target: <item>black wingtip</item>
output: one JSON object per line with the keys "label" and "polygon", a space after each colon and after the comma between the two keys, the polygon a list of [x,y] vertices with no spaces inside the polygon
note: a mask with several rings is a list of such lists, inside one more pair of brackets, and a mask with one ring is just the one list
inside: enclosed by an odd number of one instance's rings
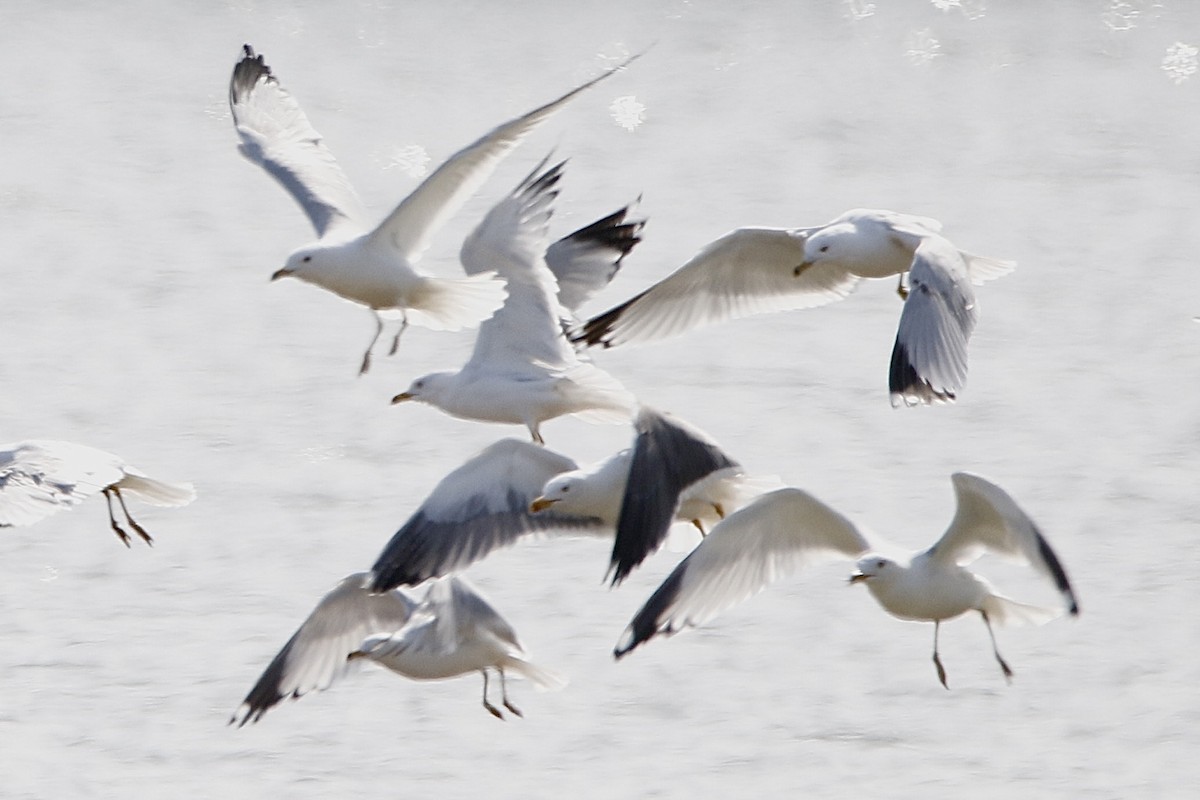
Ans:
{"label": "black wingtip", "polygon": [[937,390],[919,373],[913,363],[907,347],[897,338],[892,352],[889,370],[889,389],[894,407],[901,405],[911,406],[919,404],[952,403],[956,401],[956,392],[948,390]]}
{"label": "black wingtip", "polygon": [[234,67],[230,85],[230,104],[236,104],[254,88],[261,78],[271,82],[275,80],[269,67],[265,64],[263,56],[255,53],[254,48],[249,44],[242,44],[242,57]]}
{"label": "black wingtip", "polygon": [[604,313],[598,315],[587,321],[576,335],[572,337],[572,343],[581,343],[589,347],[599,345],[606,349],[613,346],[611,339],[614,328],[621,317],[629,308],[646,294],[646,290]]}

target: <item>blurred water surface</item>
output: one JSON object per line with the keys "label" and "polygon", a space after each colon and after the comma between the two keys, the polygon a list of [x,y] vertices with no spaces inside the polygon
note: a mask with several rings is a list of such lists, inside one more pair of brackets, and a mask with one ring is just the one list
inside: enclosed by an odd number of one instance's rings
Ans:
{"label": "blurred water surface", "polygon": [[[0,195],[5,355],[0,361],[2,439],[58,437],[113,450],[156,476],[194,481],[201,496],[186,510],[135,509],[157,544],[125,551],[106,529],[101,501],[0,537],[0,746],[4,796],[346,797],[356,795],[651,797],[712,796],[738,790],[893,796],[1164,796],[1197,782],[1200,626],[1195,625],[1200,344],[1198,91],[1184,46],[1200,43],[1200,10],[1186,2],[741,3],[615,1],[584,9],[532,0],[518,3],[211,3],[39,4],[7,9],[0,59]],[[450,275],[462,234],[549,149],[571,158],[554,225],[562,234],[642,194],[646,239],[591,311],[603,310],[673,270],[705,243],[737,225],[816,225],[855,205],[934,215],[962,248],[1019,261],[1016,273],[982,287],[969,386],[955,407],[891,410],[885,372],[900,305],[885,281],[827,308],[745,320],[597,358],[641,397],[706,429],[750,469],[807,488],[867,527],[915,548],[932,542],[952,515],[951,471],[974,470],[1007,487],[1045,529],[1079,587],[1082,618],[997,633],[1017,678],[1006,688],[975,618],[946,626],[941,641],[953,690],[938,686],[929,659],[932,630],[886,617],[838,564],[784,581],[697,631],[651,644],[617,665],[608,653],[631,614],[682,554],[664,550],[615,592],[602,587],[606,544],[587,540],[535,542],[495,555],[469,575],[518,629],[536,660],[571,677],[560,694],[511,686],[527,718],[501,725],[480,709],[476,676],[421,686],[372,670],[235,731],[224,721],[315,600],[345,574],[364,567],[441,476],[507,430],[386,403],[416,375],[462,362],[472,337],[410,329],[398,355],[356,379],[358,357],[372,330],[368,313],[304,284],[266,280],[312,232],[291,199],[237,153],[226,102],[227,77],[244,41],[263,52],[380,217],[418,180],[404,168],[422,148],[434,164],[496,123],[542,103],[624,54],[655,45],[634,67],[575,102],[519,150],[432,246],[426,267]],[[608,455],[626,431],[562,419],[544,426],[548,444],[584,462]],[[980,565],[1004,590],[1034,601],[1053,598],[1019,569]],[[625,130],[610,107],[621,109],[644,107],[644,122]]]}

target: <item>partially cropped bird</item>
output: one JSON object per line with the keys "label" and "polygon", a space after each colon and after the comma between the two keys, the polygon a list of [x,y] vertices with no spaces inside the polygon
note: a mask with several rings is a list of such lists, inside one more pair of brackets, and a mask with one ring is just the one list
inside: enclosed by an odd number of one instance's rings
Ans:
{"label": "partially cropped bird", "polygon": [[377,329],[362,358],[360,374],[369,369],[372,349],[382,332],[384,315],[401,317],[402,323],[390,350],[395,353],[401,332],[411,323],[437,330],[457,330],[476,325],[504,302],[504,284],[488,272],[459,278],[438,278],[418,272],[415,266],[436,232],[492,174],[497,165],[533,130],[574,97],[628,64],[633,58],[534,110],[499,126],[450,157],[373,229],[366,222],[366,214],[351,184],[294,98],[281,86],[261,56],[247,44],[230,80],[229,101],[243,156],[261,166],[295,198],[316,230],[318,241],[296,249],[271,279],[291,276],[316,285],[373,311]]}
{"label": "partially cropped bird", "polygon": [[170,483],[149,477],[117,456],[85,445],[53,440],[31,440],[22,442],[0,445],[0,527],[28,525],[58,511],[75,505],[97,493],[103,494],[107,504],[110,527],[127,548],[131,541],[130,535],[117,521],[113,508],[113,499],[120,506],[126,522],[136,535],[150,545],[153,538],[131,515],[126,506],[123,492],[138,497],[155,506],[181,506],[189,503],[196,497],[192,484]]}
{"label": "partially cropped bird", "polygon": [[976,323],[977,309],[972,285],[1008,273],[1016,266],[1012,262],[977,256],[958,249],[941,235],[941,224],[934,219],[884,210],[854,209],[821,226],[789,229],[739,228],[712,242],[679,269],[631,299],[589,320],[574,336],[577,342],[608,347],[676,335],[708,323],[766,312],[815,307],[847,296],[861,279],[900,276],[899,293],[905,300],[890,361],[889,386],[893,406],[953,402],[965,384],[967,369],[967,344]]}
{"label": "partially cropped bird", "polygon": [[613,652],[618,659],[656,635],[668,635],[702,623],[781,577],[811,563],[842,557],[859,559],[851,583],[863,582],[885,611],[902,619],[935,623],[933,658],[939,682],[949,688],[938,650],[940,624],[972,611],[979,613],[991,637],[993,653],[1007,680],[1014,674],[997,649],[991,623],[1045,622],[1058,614],[1057,610],[1022,604],[998,594],[987,581],[966,567],[986,551],[1023,561],[1047,578],[1061,594],[1067,613],[1079,614],[1077,598],[1058,557],[1028,515],[998,486],[967,472],[952,475],[957,501],[956,513],[946,531],[934,545],[903,562],[876,555],[866,537],[847,518],[802,490],[787,487],[764,495],[718,525],[694,551],[680,563],[632,619]]}

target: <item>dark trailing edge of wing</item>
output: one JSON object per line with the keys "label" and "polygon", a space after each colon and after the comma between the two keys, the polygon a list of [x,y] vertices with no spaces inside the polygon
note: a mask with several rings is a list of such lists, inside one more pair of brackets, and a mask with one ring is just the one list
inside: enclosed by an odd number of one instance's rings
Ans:
{"label": "dark trailing edge of wing", "polygon": [[951,402],[956,401],[956,394],[951,391],[941,392],[934,389],[918,372],[913,364],[908,350],[897,337],[892,352],[889,373],[889,389],[892,397],[917,397],[928,404],[934,401]]}
{"label": "dark trailing edge of wing", "polygon": [[1072,588],[1064,570],[1059,560],[1047,541],[1035,526],[1034,531],[1037,541],[1039,554],[1049,570],[1057,588],[1069,601],[1068,610],[1071,615],[1077,616],[1079,612],[1079,607]]}
{"label": "dark trailing edge of wing", "polygon": [[625,311],[648,293],[649,288],[615,307],[588,320],[577,334],[572,337],[572,343],[582,343],[589,347],[599,345],[607,349],[613,345],[609,339],[613,329]]}
{"label": "dark trailing edge of wing", "polygon": [[659,633],[670,635],[676,632],[674,628],[662,627],[660,620],[676,599],[685,574],[687,560],[685,559],[668,577],[650,597],[634,616],[613,653],[618,660]]}
{"label": "dark trailing edge of wing", "polygon": [[[298,629],[270,663],[257,682],[231,717],[228,724],[233,725],[236,721],[239,728],[244,726],[247,722],[256,723],[269,710],[288,696],[294,699],[299,697],[300,693],[283,694],[279,688],[283,679],[288,659],[301,630]],[[239,722],[236,715],[244,707],[245,712]]]}
{"label": "dark trailing edge of wing", "polygon": [[714,472],[739,465],[714,445],[660,414],[644,409],[637,419],[638,434],[634,444],[628,480],[621,507],[609,570],[614,586],[623,581],[633,569],[660,546],[669,532],[681,494],[689,487]]}
{"label": "dark trailing edge of wing", "polygon": [[421,511],[416,512],[391,538],[372,567],[373,579],[370,591],[380,593],[401,586],[415,586],[428,579],[442,576],[465,567],[484,557],[492,551],[512,544],[525,535],[553,529],[585,529],[600,526],[602,521],[594,518],[570,516],[547,511],[535,514],[528,511],[529,498],[518,492],[510,491],[507,500],[508,509],[499,512],[485,513],[481,510],[474,512],[469,508],[464,510],[465,522],[434,521]]}

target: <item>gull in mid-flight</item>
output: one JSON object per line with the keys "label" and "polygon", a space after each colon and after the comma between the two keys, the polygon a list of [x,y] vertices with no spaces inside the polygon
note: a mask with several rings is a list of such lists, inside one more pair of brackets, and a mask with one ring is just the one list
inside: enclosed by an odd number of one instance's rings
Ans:
{"label": "gull in mid-flight", "polygon": [[487,272],[456,279],[437,278],[416,272],[415,266],[433,236],[493,172],[497,165],[533,130],[575,96],[627,65],[633,58],[519,118],[504,123],[450,157],[373,229],[368,228],[361,202],[337,162],[290,93],[283,89],[261,57],[245,44],[243,56],[234,68],[229,89],[229,101],[243,156],[261,166],[297,200],[317,232],[318,240],[294,251],[271,279],[292,276],[319,286],[375,312],[376,331],[364,355],[359,374],[369,369],[371,351],[383,330],[383,315],[399,314],[403,322],[390,348],[394,354],[402,332],[410,322],[437,330],[456,330],[476,325],[504,302],[504,284]]}
{"label": "gull in mid-flight", "polygon": [[258,721],[268,710],[286,698],[296,699],[312,691],[323,691],[345,675],[360,658],[374,661],[405,676],[417,680],[449,678],[479,670],[484,676],[483,707],[501,719],[503,714],[488,700],[488,669],[495,669],[501,678],[503,705],[518,716],[522,715],[507,699],[505,669],[518,673],[549,689],[563,686],[563,679],[527,661],[522,647],[509,623],[460,578],[454,577],[434,582],[419,605],[398,590],[377,594],[370,590],[371,574],[358,572],[344,579],[326,595],[278,653],[228,722],[239,726]]}
{"label": "gull in mid-flight", "polygon": [[1019,603],[1001,595],[966,566],[987,551],[1026,562],[1054,584],[1071,616],[1080,613],[1075,595],[1059,559],[1028,515],[999,487],[973,474],[955,473],[952,478],[957,500],[957,511],[945,533],[933,546],[903,562],[876,555],[864,535],[847,518],[800,489],[784,488],[764,495],[723,521],[676,568],[636,614],[613,651],[618,659],[657,634],[669,635],[704,622],[729,607],[754,594],[778,578],[810,564],[841,557],[859,559],[851,583],[863,582],[884,610],[901,619],[935,623],[933,659],[940,682],[948,688],[937,645],[940,623],[977,610],[989,631],[994,655],[1007,680],[1013,672],[997,650],[991,623],[1045,622],[1059,612]]}
{"label": "gull in mid-flight", "polygon": [[893,406],[953,402],[966,382],[967,344],[978,316],[972,285],[1011,272],[1014,263],[978,256],[959,250],[940,235],[941,223],[929,218],[883,210],[854,209],[821,226],[791,229],[739,228],[710,243],[680,269],[629,300],[589,320],[575,336],[577,342],[607,347],[671,336],[708,323],[760,313],[814,307],[846,297],[861,279],[900,276],[899,292],[905,301],[891,358],[889,384]]}
{"label": "gull in mid-flight", "polygon": [[181,506],[190,503],[196,495],[191,484],[168,483],[149,477],[117,456],[91,447],[68,442],[45,440],[31,440],[18,443],[0,445],[0,527],[28,525],[62,509],[75,505],[97,493],[103,494],[107,503],[111,528],[126,546],[130,546],[131,537],[117,521],[113,511],[113,499],[117,501],[130,528],[149,545],[153,538],[130,516],[122,493],[126,492],[156,506]]}
{"label": "gull in mid-flight", "polygon": [[[632,568],[661,544],[674,517],[703,529],[775,484],[749,477],[697,432],[666,416],[644,408],[639,416],[636,445],[590,469],[580,469],[574,460],[534,443],[508,438],[495,442],[446,475],[383,548],[372,568],[372,591],[381,592],[458,572],[494,551],[532,535],[615,537],[620,557],[614,568]],[[640,487],[635,493],[625,492],[630,479]]]}
{"label": "gull in mid-flight", "polygon": [[[509,293],[501,308],[480,326],[470,360],[457,372],[435,372],[415,379],[407,390],[395,396],[392,402],[417,401],[430,404],[455,417],[525,426],[535,442],[543,443],[540,424],[561,415],[574,414],[598,421],[624,421],[630,417],[636,400],[614,377],[578,356],[563,328],[571,310],[564,306],[557,277],[547,264],[548,226],[564,162],[543,171],[544,160],[509,196],[496,205],[465,240],[460,259],[469,274],[491,269],[504,278]],[[628,248],[614,250],[612,262],[619,263]]]}

